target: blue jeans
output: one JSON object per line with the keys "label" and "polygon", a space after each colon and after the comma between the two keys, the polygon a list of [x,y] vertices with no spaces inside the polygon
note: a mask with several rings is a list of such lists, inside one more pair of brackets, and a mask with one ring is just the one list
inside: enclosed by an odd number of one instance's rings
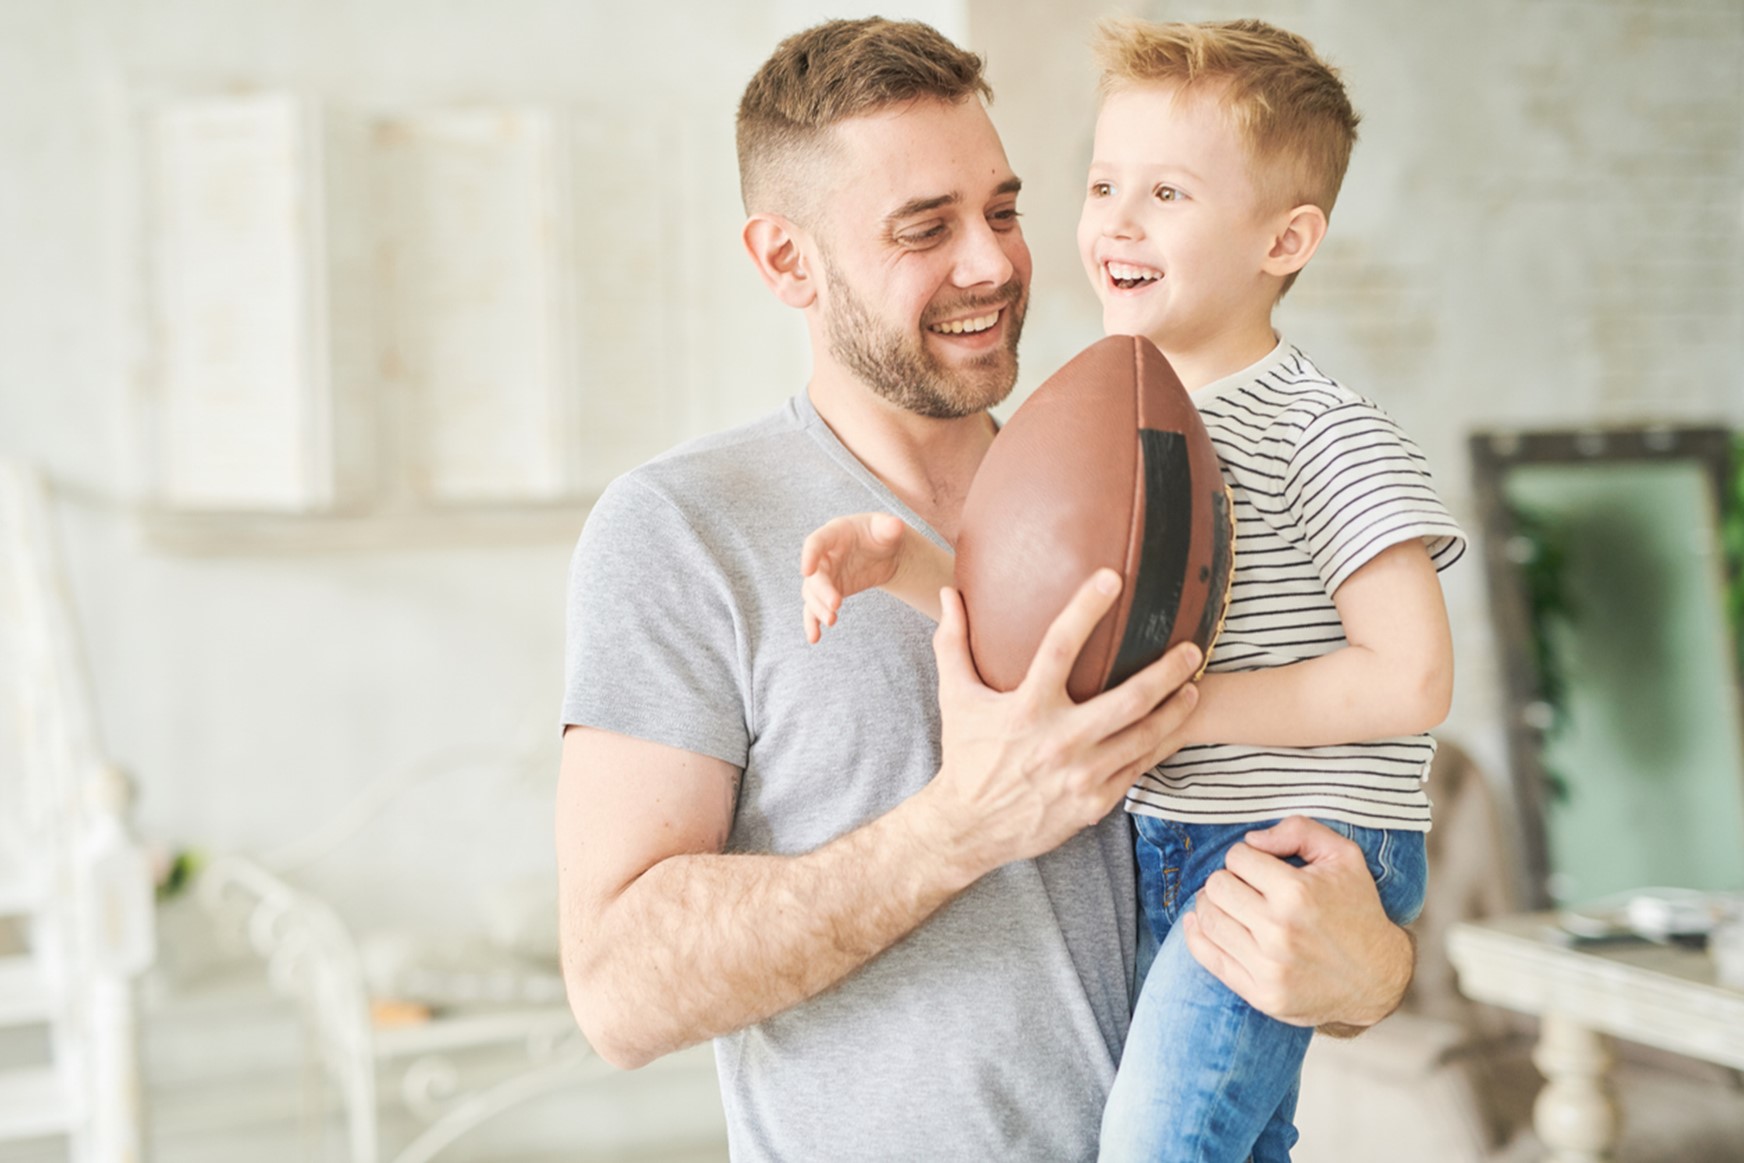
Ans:
{"label": "blue jeans", "polygon": [[[1177,921],[1190,908],[1201,885],[1221,866],[1228,848],[1264,824],[1185,824],[1134,814],[1141,909],[1141,947],[1154,941],[1155,957],[1143,979],[1118,1073],[1103,1117],[1099,1157],[1106,1163],[1134,1161],[1182,1163],[1286,1163],[1298,1135],[1293,1123],[1302,1062],[1313,1030],[1284,1023],[1256,1011],[1203,968],[1191,955]],[[1362,848],[1388,918],[1406,924],[1421,911],[1427,875],[1424,833],[1373,829],[1322,820]]]}

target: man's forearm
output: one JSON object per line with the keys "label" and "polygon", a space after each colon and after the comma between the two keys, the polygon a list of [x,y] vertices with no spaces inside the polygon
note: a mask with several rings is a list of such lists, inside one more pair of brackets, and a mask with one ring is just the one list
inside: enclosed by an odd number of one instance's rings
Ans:
{"label": "man's forearm", "polygon": [[911,932],[974,879],[974,874],[941,855],[921,793],[885,816],[806,855],[703,854],[672,856],[648,869],[576,932],[563,951],[574,1007],[587,1035],[602,1055],[620,1066],[636,1067],[665,1053],[758,1022],[826,990]]}
{"label": "man's forearm", "polygon": [[1333,1038],[1347,1039],[1357,1036],[1395,1012],[1401,1004],[1414,975],[1416,952],[1416,938],[1410,930],[1394,926],[1394,932],[1386,942],[1385,951],[1375,967],[1373,996],[1362,999],[1352,1006],[1350,1013],[1322,1023],[1317,1031]]}

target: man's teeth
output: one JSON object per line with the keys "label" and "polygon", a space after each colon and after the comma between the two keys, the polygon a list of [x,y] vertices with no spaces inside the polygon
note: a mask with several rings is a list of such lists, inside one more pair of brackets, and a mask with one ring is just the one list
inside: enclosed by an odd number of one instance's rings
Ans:
{"label": "man's teeth", "polygon": [[1153,268],[1118,262],[1108,262],[1106,266],[1110,279],[1125,290],[1140,284],[1159,280],[1163,277],[1162,272]]}
{"label": "man's teeth", "polygon": [[931,325],[929,329],[937,333],[950,334],[968,334],[984,331],[995,325],[999,318],[999,312],[996,312],[983,316]]}

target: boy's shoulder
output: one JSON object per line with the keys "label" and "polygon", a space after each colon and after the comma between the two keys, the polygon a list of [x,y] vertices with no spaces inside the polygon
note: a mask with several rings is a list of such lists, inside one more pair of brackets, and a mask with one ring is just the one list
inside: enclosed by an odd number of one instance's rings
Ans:
{"label": "boy's shoulder", "polygon": [[1321,370],[1300,347],[1282,339],[1266,359],[1194,394],[1204,412],[1225,410],[1263,428],[1269,438],[1291,440],[1328,414],[1345,410],[1376,410],[1374,402]]}

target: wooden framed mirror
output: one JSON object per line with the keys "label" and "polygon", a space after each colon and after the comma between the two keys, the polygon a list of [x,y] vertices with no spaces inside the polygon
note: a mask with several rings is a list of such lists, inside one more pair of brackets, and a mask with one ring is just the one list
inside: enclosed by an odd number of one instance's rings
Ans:
{"label": "wooden framed mirror", "polygon": [[1728,609],[1738,598],[1737,562],[1728,562],[1722,531],[1737,492],[1731,434],[1720,428],[1649,428],[1477,433],[1469,439],[1496,641],[1506,687],[1507,735],[1528,900],[1534,907],[1575,904],[1643,886],[1744,889],[1744,699],[1740,699],[1740,633]]}

